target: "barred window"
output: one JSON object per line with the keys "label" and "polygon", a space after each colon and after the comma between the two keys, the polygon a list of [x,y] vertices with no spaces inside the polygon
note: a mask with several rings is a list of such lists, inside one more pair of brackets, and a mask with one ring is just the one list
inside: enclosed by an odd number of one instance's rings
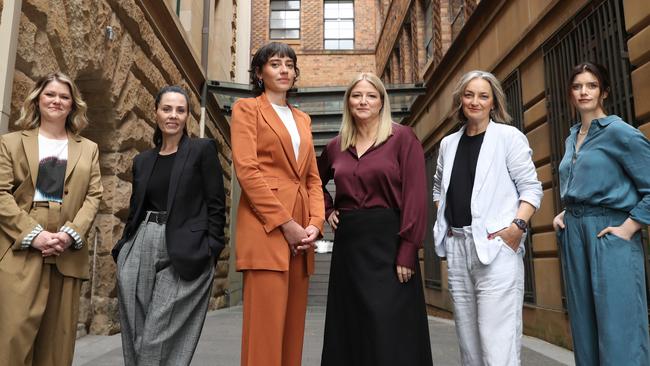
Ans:
{"label": "barred window", "polygon": [[300,0],[271,0],[270,5],[270,39],[300,39]]}
{"label": "barred window", "polygon": [[324,49],[337,50],[354,49],[354,5],[352,0],[324,0]]}
{"label": "barred window", "polygon": [[425,52],[426,61],[430,60],[433,56],[434,51],[433,36],[433,0],[425,0],[424,9],[424,45],[426,53]]}

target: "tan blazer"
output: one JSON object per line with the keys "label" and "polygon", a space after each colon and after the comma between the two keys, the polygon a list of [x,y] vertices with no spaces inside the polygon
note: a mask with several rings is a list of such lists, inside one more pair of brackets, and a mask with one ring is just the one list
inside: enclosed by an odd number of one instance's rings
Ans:
{"label": "tan blazer", "polygon": [[[0,260],[9,249],[20,250],[21,242],[38,224],[30,215],[34,195],[39,163],[38,136],[38,129],[14,132],[0,136]],[[55,259],[57,268],[63,275],[83,279],[89,279],[88,244],[85,238],[98,210],[103,191],[101,180],[97,145],[92,141],[68,132],[68,158],[64,184],[64,195],[58,227],[65,225],[76,231],[84,241],[83,247],[78,250],[70,248]]]}
{"label": "tan blazer", "polygon": [[[236,237],[236,270],[259,269],[287,271],[289,267],[290,251],[279,226],[293,218],[304,227],[313,225],[323,232],[324,215],[324,203],[322,189],[317,166],[311,133],[311,121],[308,115],[294,108],[291,108],[301,138],[298,161],[296,161],[290,135],[265,95],[238,100],[233,107],[231,127],[232,154],[236,174],[242,189],[242,193],[237,214]],[[307,269],[309,274],[313,273],[314,252],[311,248],[307,253]]]}

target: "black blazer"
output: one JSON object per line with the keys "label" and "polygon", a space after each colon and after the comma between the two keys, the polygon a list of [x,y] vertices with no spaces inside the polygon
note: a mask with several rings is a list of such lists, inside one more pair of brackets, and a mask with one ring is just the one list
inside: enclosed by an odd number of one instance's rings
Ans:
{"label": "black blazer", "polygon": [[[216,142],[209,139],[195,139],[183,136],[179,144],[170,179],[167,207],[168,216],[166,226],[166,245],[171,262],[175,269],[184,280],[191,280],[197,278],[211,260],[216,260],[224,246],[225,199],[221,167],[218,160]],[[133,161],[133,186],[127,222],[122,237],[114,247],[111,253],[115,261],[123,244],[134,236],[146,215],[144,208],[145,193],[160,147],[140,153]]]}

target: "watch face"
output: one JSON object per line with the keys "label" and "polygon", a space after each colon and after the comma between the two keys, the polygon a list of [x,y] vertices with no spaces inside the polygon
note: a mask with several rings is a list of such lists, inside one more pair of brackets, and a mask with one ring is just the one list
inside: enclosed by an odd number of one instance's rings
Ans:
{"label": "watch face", "polygon": [[518,228],[525,231],[527,229],[527,225],[525,221],[522,219],[516,219],[512,221]]}

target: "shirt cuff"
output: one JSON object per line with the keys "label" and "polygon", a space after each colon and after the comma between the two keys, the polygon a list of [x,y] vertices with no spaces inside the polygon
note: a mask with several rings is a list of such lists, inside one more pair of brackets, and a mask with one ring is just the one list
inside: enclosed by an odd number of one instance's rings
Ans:
{"label": "shirt cuff", "polygon": [[75,230],[68,226],[63,225],[59,230],[59,232],[61,232],[65,233],[69,235],[73,238],[74,242],[72,246],[75,249],[81,249],[83,246],[83,241],[80,236]]}
{"label": "shirt cuff", "polygon": [[28,249],[31,245],[33,240],[44,230],[42,226],[38,223],[37,226],[22,240],[20,249],[23,250]]}
{"label": "shirt cuff", "polygon": [[411,270],[415,270],[416,262],[416,258],[419,247],[412,243],[403,240],[399,248],[396,261],[396,264],[402,266],[410,268]]}

